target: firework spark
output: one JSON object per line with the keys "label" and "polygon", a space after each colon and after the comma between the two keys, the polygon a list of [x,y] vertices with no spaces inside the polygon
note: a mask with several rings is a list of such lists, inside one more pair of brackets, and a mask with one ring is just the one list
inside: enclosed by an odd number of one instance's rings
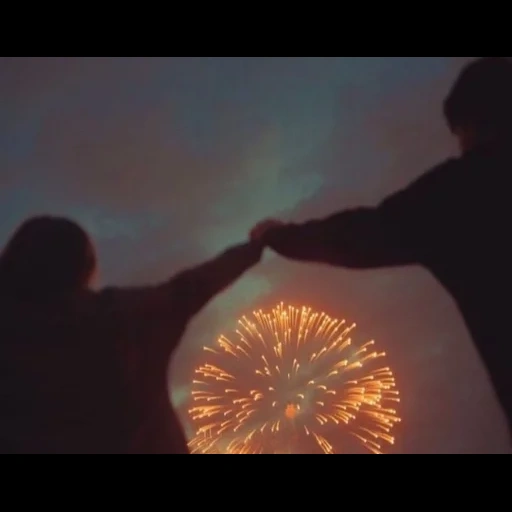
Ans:
{"label": "firework spark", "polygon": [[374,367],[376,360],[385,357],[385,353],[373,350],[373,340],[354,348],[350,336],[355,326],[304,307],[299,309],[281,304],[269,314],[259,311],[253,313],[254,321],[244,316],[239,321],[236,342],[221,335],[215,348],[204,347],[208,361],[196,369],[192,392],[193,405],[189,412],[196,429],[196,435],[189,444],[192,453],[228,453],[232,454],[291,453],[299,446],[311,453],[333,454],[343,452],[339,440],[344,430],[352,435],[369,451],[376,454],[383,453],[383,445],[395,443],[391,431],[400,420],[392,404],[400,401],[393,374],[389,367]]}

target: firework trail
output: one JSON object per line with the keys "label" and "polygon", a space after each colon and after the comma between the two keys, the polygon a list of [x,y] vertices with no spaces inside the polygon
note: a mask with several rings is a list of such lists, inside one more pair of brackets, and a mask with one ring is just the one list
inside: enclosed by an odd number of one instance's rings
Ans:
{"label": "firework trail", "polygon": [[193,403],[189,413],[196,429],[196,435],[189,444],[192,453],[228,453],[233,454],[294,453],[299,446],[308,453],[341,453],[340,434],[346,432],[353,436],[369,451],[376,454],[383,453],[383,445],[395,443],[391,431],[400,419],[392,406],[399,401],[392,370],[375,364],[386,353],[373,351],[374,342],[370,341],[359,347],[353,347],[350,335],[355,326],[304,307],[299,309],[281,304],[269,314],[261,311],[253,312],[253,320],[244,316],[240,321],[235,342],[221,335],[216,348],[204,347],[207,362],[196,369],[192,392]]}

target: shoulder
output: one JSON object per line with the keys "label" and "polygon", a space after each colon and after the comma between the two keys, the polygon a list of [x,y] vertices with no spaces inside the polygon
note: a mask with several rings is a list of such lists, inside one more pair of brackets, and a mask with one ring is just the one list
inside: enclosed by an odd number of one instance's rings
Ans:
{"label": "shoulder", "polygon": [[504,157],[502,154],[483,150],[474,150],[456,158],[451,158],[434,167],[426,172],[415,181],[420,186],[442,186],[450,184],[455,184],[460,185],[462,179],[466,185],[471,186],[473,176],[476,183],[480,180],[485,179],[494,168],[500,168],[504,165],[510,165],[512,159]]}
{"label": "shoulder", "polygon": [[418,177],[411,185],[410,188],[418,191],[425,190],[429,190],[448,185],[458,179],[458,178],[467,166],[467,162],[462,158],[451,158],[431,168]]}
{"label": "shoulder", "polygon": [[462,160],[453,158],[447,160],[423,173],[406,187],[388,197],[381,203],[381,207],[385,210],[405,207],[410,208],[420,208],[431,203],[434,198],[438,202],[442,196],[451,195],[454,186],[458,185],[460,177],[464,167]]}

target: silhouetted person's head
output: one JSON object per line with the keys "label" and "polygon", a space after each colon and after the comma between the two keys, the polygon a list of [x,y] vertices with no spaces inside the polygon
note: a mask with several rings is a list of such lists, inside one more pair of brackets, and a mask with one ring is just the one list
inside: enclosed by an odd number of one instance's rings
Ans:
{"label": "silhouetted person's head", "polygon": [[450,128],[458,138],[463,152],[470,150],[476,146],[493,142],[498,140],[507,141],[511,139],[512,129],[512,62],[506,58],[493,57],[480,59],[471,63],[464,68],[454,85],[444,104],[444,114]]}
{"label": "silhouetted person's head", "polygon": [[17,230],[8,243],[0,257],[0,290],[2,294],[19,298],[43,299],[72,294],[89,287],[96,271],[96,259],[94,247],[88,235],[80,226],[66,219],[51,217],[37,217],[27,221]]}

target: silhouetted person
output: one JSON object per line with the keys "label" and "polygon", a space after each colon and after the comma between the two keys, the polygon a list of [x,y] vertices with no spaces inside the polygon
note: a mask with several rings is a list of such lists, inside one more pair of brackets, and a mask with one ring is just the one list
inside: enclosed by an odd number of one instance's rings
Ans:
{"label": "silhouetted person", "polygon": [[501,403],[512,427],[512,349],[509,296],[512,292],[512,253],[510,232],[512,217],[512,193],[509,184],[512,168],[512,64],[507,59],[485,58],[472,63],[463,70],[444,103],[445,117],[452,131],[459,140],[462,154],[459,158],[448,160],[422,176],[408,187],[386,199],[378,207],[347,210],[324,219],[298,224],[285,224],[272,220],[262,222],[252,230],[252,237],[261,241],[285,257],[358,269],[411,265],[423,265],[436,277],[456,301],[481,356],[485,363]]}
{"label": "silhouetted person", "polygon": [[92,291],[89,287],[96,269],[95,250],[87,234],[73,222],[61,218],[44,217],[28,220],[13,236],[0,258],[0,453],[188,453],[186,439],[169,400],[167,370],[170,358],[191,318],[213,297],[260,260],[262,249],[258,243],[250,243],[232,248],[209,262],[181,273],[160,286]]}

